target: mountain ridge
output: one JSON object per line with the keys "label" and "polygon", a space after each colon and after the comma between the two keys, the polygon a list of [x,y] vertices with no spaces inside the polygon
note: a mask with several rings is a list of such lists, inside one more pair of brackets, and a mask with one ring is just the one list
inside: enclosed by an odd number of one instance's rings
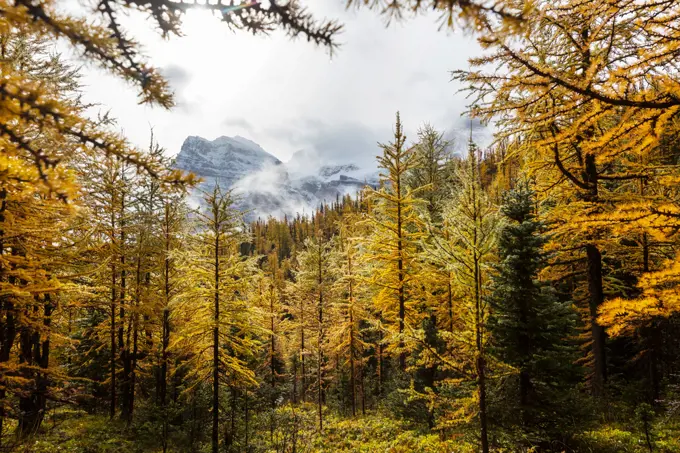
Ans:
{"label": "mountain ridge", "polygon": [[237,208],[245,212],[248,221],[258,218],[291,216],[312,213],[322,202],[329,202],[347,194],[355,194],[367,185],[377,185],[377,172],[361,168],[354,162],[336,163],[323,163],[318,154],[308,151],[297,151],[289,162],[283,162],[263,149],[258,143],[237,135],[233,137],[222,136],[211,141],[199,136],[187,136],[173,165],[178,169],[193,172],[204,180],[190,197],[200,203],[200,197],[197,192],[211,190],[217,183],[222,188],[232,190],[237,199]]}

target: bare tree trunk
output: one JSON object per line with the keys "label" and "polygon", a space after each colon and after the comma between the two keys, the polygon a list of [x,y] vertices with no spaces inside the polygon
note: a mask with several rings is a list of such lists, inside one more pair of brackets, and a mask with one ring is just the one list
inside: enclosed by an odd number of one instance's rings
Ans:
{"label": "bare tree trunk", "polygon": [[134,414],[134,409],[136,382],[136,372],[138,357],[139,314],[141,302],[142,284],[141,285],[142,273],[142,247],[140,242],[137,255],[135,300],[134,312],[132,314],[132,351],[130,357],[130,375],[127,399],[127,417],[126,422],[128,426],[132,423]]}
{"label": "bare tree trunk", "polygon": [[[601,252],[596,245],[591,243],[586,245],[588,290],[592,340],[592,349],[594,361],[593,366],[593,374],[591,384],[591,391],[594,396],[603,396],[605,384],[607,379],[606,356],[606,335],[604,327],[597,323],[598,310],[604,301],[602,262]],[[598,201],[598,174],[594,154],[586,154],[583,175],[584,182],[588,185],[589,191],[585,197],[587,201],[594,203]]]}
{"label": "bare tree trunk", "polygon": [[591,384],[591,391],[594,396],[604,396],[604,386],[607,378],[606,369],[606,354],[605,350],[606,334],[603,326],[599,325],[597,321],[598,309],[604,300],[604,296],[602,284],[602,267],[601,254],[598,248],[591,244],[586,246],[587,257],[588,261],[588,277],[589,299],[590,316],[592,335],[592,347],[594,362],[593,374]]}

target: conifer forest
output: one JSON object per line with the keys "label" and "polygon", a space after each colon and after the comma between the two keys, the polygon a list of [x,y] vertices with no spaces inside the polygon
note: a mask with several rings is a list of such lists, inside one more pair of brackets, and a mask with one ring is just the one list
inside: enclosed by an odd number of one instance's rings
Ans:
{"label": "conifer forest", "polygon": [[[0,451],[35,453],[232,453],[383,452],[399,453],[546,452],[680,452],[680,1],[669,0],[336,0],[359,17],[380,16],[383,29],[398,33],[400,25],[426,13],[439,33],[463,34],[477,41],[483,52],[445,75],[466,94],[465,117],[490,127],[493,135],[484,145],[471,132],[455,145],[444,131],[402,109],[381,120],[389,131],[372,149],[379,182],[318,204],[313,212],[253,218],[237,207],[238,195],[224,186],[199,191],[200,177],[175,167],[174,155],[152,131],[146,147],[134,145],[109,114],[93,115],[81,71],[92,67],[120,81],[147,108],[173,111],[178,101],[167,78],[145,55],[145,36],[182,37],[185,16],[199,8],[237,39],[255,34],[342,58],[345,23],[313,14],[313,0],[228,1],[224,0],[74,0],[68,9],[64,0],[0,0]],[[145,31],[124,26],[128,14],[142,14]],[[57,42],[78,57],[71,59],[54,50]]]}

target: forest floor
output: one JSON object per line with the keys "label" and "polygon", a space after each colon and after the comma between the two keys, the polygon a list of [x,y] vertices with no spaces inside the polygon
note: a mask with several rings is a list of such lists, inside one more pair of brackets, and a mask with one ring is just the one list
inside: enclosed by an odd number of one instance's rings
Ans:
{"label": "forest floor", "polygon": [[[476,451],[473,445],[459,438],[443,441],[436,434],[428,434],[401,421],[376,414],[348,418],[327,414],[323,434],[318,435],[315,414],[311,409],[296,413],[297,423],[304,422],[304,427],[294,428],[288,419],[271,435],[270,430],[255,426],[250,434],[249,447],[244,446],[242,439],[233,446],[231,452],[290,452],[303,453],[342,452],[439,453],[443,452],[460,453],[471,453]],[[163,452],[160,429],[156,424],[140,422],[128,427],[120,420],[110,420],[107,416],[89,414],[77,411],[61,411],[47,418],[36,437],[19,444],[5,441],[0,451],[23,453],[157,453]],[[185,436],[179,439],[172,434],[167,453],[210,452],[209,439],[199,439],[194,447],[187,443]],[[293,439],[292,433],[296,433],[296,443]]]}
{"label": "forest floor", "polygon": [[[453,434],[449,440],[441,440],[439,435],[428,433],[402,421],[375,413],[349,418],[327,414],[323,434],[318,435],[315,414],[311,409],[294,411],[295,425],[303,421],[305,427],[295,428],[285,420],[273,434],[261,425],[253,427],[247,448],[235,442],[230,452],[271,453],[287,452],[306,453],[354,452],[361,453],[377,452],[396,453],[472,453],[478,451],[473,433]],[[140,422],[128,427],[121,421],[77,411],[60,410],[59,414],[51,414],[35,437],[20,444],[4,439],[0,451],[20,453],[163,453],[161,432],[154,423]],[[671,453],[680,451],[680,425],[664,423],[654,426],[651,432],[651,450],[644,432],[634,427],[621,425],[603,425],[599,429],[582,433],[577,438],[578,445],[552,451],[595,453],[641,453],[654,452]],[[197,439],[193,446],[187,443],[186,439],[171,435],[167,453],[210,452],[209,439]],[[512,445],[506,440],[492,450],[498,453],[522,452],[530,453],[534,450]]]}

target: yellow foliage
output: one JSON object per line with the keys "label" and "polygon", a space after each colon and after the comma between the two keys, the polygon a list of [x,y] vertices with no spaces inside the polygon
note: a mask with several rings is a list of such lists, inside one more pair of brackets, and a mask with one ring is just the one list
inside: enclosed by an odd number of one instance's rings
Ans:
{"label": "yellow foliage", "polygon": [[406,326],[417,326],[420,316],[414,308],[418,301],[421,287],[419,283],[418,244],[424,233],[423,224],[419,217],[417,207],[423,202],[417,196],[419,188],[408,187],[406,180],[407,173],[417,165],[415,147],[407,147],[399,114],[397,112],[394,142],[381,145],[383,153],[378,159],[379,166],[385,172],[381,174],[381,186],[377,189],[367,189],[367,196],[370,208],[365,220],[365,226],[372,230],[366,242],[362,261],[370,267],[367,283],[376,289],[374,303],[382,318],[389,327],[388,349],[398,353],[403,358],[405,353],[403,336]]}
{"label": "yellow foliage", "polygon": [[678,289],[680,285],[680,256],[676,256],[675,259],[669,259],[662,263],[658,271],[646,273],[641,276],[637,285],[641,292],[640,296],[633,299],[618,298],[608,301],[601,307],[599,320],[607,329],[610,334],[614,336],[633,333],[637,329],[647,325],[655,318],[667,318],[680,312],[680,293]]}

